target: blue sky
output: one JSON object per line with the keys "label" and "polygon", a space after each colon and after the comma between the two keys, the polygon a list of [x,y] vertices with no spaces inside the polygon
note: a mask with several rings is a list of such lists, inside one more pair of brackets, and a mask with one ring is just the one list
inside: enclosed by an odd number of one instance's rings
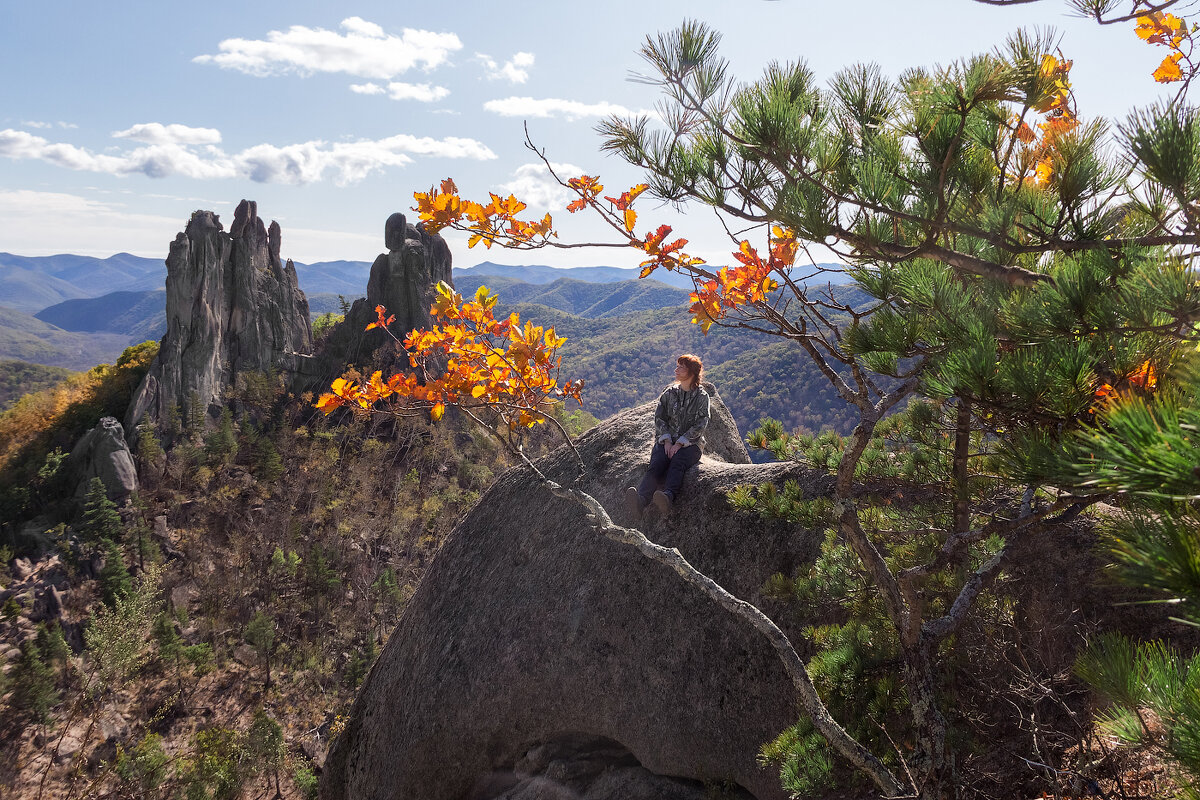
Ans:
{"label": "blue sky", "polygon": [[[383,222],[391,212],[408,210],[414,193],[452,175],[466,196],[485,196],[488,190],[515,191],[537,210],[557,211],[564,238],[579,240],[602,235],[591,223],[561,212],[565,197],[546,182],[523,144],[523,123],[551,160],[569,172],[599,174],[609,189],[625,188],[639,180],[636,172],[600,152],[593,127],[601,116],[653,108],[655,90],[627,79],[642,67],[636,52],[644,37],[695,17],[721,30],[734,75],[752,80],[770,60],[805,59],[822,79],[854,61],[876,61],[889,74],[993,49],[1017,26],[1054,25],[1062,34],[1082,117],[1122,118],[1131,107],[1148,102],[1161,91],[1148,76],[1164,54],[1137,39],[1130,23],[1105,27],[1071,16],[1065,0],[1002,9],[961,0],[813,2],[809,0],[610,0],[604,3],[529,0],[519,3],[304,2],[205,3],[133,2],[0,2],[0,252],[37,255],[67,252],[103,256],[122,251],[159,258],[195,208],[213,209],[227,225],[240,198],[257,199],[261,215],[282,224],[284,256],[300,261],[371,260],[383,248]],[[464,267],[480,262],[634,266],[635,251],[485,252],[451,236],[455,264]],[[689,251],[720,264],[731,249],[712,213],[697,208],[682,217],[665,208],[651,214],[693,241]]]}

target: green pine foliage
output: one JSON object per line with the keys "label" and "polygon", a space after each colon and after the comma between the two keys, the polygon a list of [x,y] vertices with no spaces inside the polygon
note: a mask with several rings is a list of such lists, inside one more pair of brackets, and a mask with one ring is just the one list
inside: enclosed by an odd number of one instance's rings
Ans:
{"label": "green pine foliage", "polygon": [[[1184,629],[1200,625],[1200,515],[1194,501],[1200,493],[1200,401],[1200,369],[1189,361],[1178,368],[1182,378],[1173,387],[1149,397],[1128,393],[1107,406],[1095,425],[1077,434],[1064,448],[1039,452],[1039,467],[1062,474],[1064,483],[1083,491],[1117,491],[1138,499],[1108,527],[1108,545],[1123,580],[1149,593],[1149,603],[1162,603],[1163,613]],[[1076,673],[1110,703],[1098,718],[1102,728],[1127,744],[1150,745],[1165,753],[1175,766],[1189,797],[1198,797],[1200,781],[1200,655],[1184,653],[1161,641],[1138,642],[1113,633],[1095,638],[1076,664]]]}
{"label": "green pine foliage", "polygon": [[208,416],[208,406],[202,399],[197,390],[192,390],[189,394],[185,409],[186,417],[186,429],[190,436],[199,436],[204,433]]}
{"label": "green pine foliage", "polygon": [[39,623],[36,630],[35,642],[42,656],[48,664],[57,665],[60,671],[64,668],[68,659],[71,655],[71,650],[64,637],[62,628],[57,621],[52,621],[48,624]]}
{"label": "green pine foliage", "polygon": [[374,636],[367,636],[360,647],[356,648],[348,661],[343,674],[343,679],[346,686],[351,689],[357,689],[365,678],[378,656],[379,652]]}
{"label": "green pine foliage", "polygon": [[253,472],[257,480],[268,484],[273,483],[279,479],[283,471],[283,462],[273,442],[269,438],[263,437],[258,440],[254,448]]}
{"label": "green pine foliage", "polygon": [[238,444],[233,420],[232,411],[229,407],[225,407],[222,412],[217,425],[215,429],[205,437],[204,444],[205,457],[210,465],[229,463],[235,459],[238,451]]}
{"label": "green pine foliage", "polygon": [[127,597],[132,589],[132,579],[127,568],[120,545],[115,540],[107,539],[104,545],[104,564],[98,577],[103,602],[111,608],[115,608],[118,601]]}
{"label": "green pine foliage", "polygon": [[23,712],[36,722],[44,722],[49,719],[50,711],[60,701],[53,668],[47,662],[47,657],[34,639],[29,639],[24,643],[10,678],[12,682],[11,704],[19,711]]}
{"label": "green pine foliage", "polygon": [[264,664],[264,686],[269,688],[271,684],[271,659],[276,647],[276,622],[272,615],[267,612],[260,610],[255,614],[247,625],[244,635],[245,641],[253,647]]}
{"label": "green pine foliage", "polygon": [[124,527],[115,503],[108,499],[107,491],[101,479],[95,476],[90,480],[84,499],[83,510],[79,525],[79,530],[86,541],[104,546],[108,543],[120,542],[124,534]]}

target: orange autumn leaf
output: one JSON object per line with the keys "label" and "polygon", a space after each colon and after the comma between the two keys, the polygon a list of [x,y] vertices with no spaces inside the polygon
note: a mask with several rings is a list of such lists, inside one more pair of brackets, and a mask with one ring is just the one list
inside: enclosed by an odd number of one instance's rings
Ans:
{"label": "orange autumn leaf", "polygon": [[1161,63],[1152,75],[1156,82],[1163,83],[1177,82],[1183,80],[1183,73],[1179,63],[1184,55],[1180,52],[1176,51],[1168,55]]}
{"label": "orange autumn leaf", "polygon": [[1154,366],[1147,359],[1129,379],[1130,385],[1150,391],[1151,391],[1157,386],[1157,378]]}
{"label": "orange autumn leaf", "polygon": [[[498,298],[485,286],[480,286],[469,301],[447,284],[439,282],[431,312],[440,323],[428,329],[413,329],[402,342],[412,367],[420,372],[385,376],[377,370],[362,384],[339,377],[315,405],[327,415],[345,404],[360,414],[382,410],[379,404],[387,400],[399,414],[423,409],[437,422],[451,405],[469,409],[489,409],[511,428],[544,424],[548,404],[569,398],[581,402],[582,381],[559,382],[560,357],[558,353],[566,338],[558,335],[553,328],[543,328],[528,321],[522,326],[517,312],[497,320],[493,314]],[[386,309],[379,307],[376,315],[386,320]]]}
{"label": "orange autumn leaf", "polygon": [[637,214],[633,209],[629,208],[624,210],[623,216],[623,220],[626,231],[632,233],[636,222]]}
{"label": "orange autumn leaf", "polygon": [[1153,12],[1154,13],[1139,15],[1135,29],[1138,36],[1151,44],[1157,44],[1175,47],[1187,36],[1186,23],[1180,18],[1169,13]]}
{"label": "orange autumn leaf", "polygon": [[638,196],[649,188],[648,184],[638,184],[622,194],[619,198],[615,198],[606,196],[605,199],[612,203],[618,211],[624,211],[630,207],[632,203]]}

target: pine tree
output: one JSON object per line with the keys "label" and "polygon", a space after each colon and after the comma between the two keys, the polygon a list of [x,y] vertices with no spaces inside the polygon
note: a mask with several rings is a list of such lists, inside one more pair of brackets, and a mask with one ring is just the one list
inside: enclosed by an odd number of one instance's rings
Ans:
{"label": "pine tree", "polygon": [[55,677],[36,641],[30,638],[23,645],[12,676],[13,682],[12,700],[16,708],[27,713],[37,721],[43,722],[48,719],[50,711],[58,701],[59,696],[55,686]]}
{"label": "pine tree", "polygon": [[108,499],[106,487],[98,476],[90,480],[84,499],[84,507],[80,528],[85,540],[95,543],[115,542],[123,539],[124,529],[123,524],[115,503]]}
{"label": "pine tree", "polygon": [[141,478],[144,483],[148,483],[151,477],[157,478],[161,477],[164,467],[165,452],[152,425],[144,423],[137,428],[137,452],[138,462],[141,467]]}
{"label": "pine tree", "polygon": [[276,796],[282,796],[279,781],[279,771],[284,762],[286,754],[286,748],[282,729],[278,722],[271,718],[264,709],[260,709],[255,714],[247,735],[247,748],[257,770],[274,779]]}
{"label": "pine tree", "polygon": [[197,390],[192,390],[189,394],[186,408],[187,414],[187,431],[192,436],[198,436],[203,435],[206,425],[208,410],[207,404],[203,402]]}
{"label": "pine tree", "polygon": [[270,484],[277,482],[283,473],[283,465],[282,460],[273,442],[264,434],[257,442],[254,448],[254,473],[256,478],[263,483]]}
{"label": "pine tree", "polygon": [[237,441],[231,410],[226,406],[222,411],[217,427],[205,438],[205,454],[210,463],[229,463],[235,458],[238,450]]}
{"label": "pine tree", "polygon": [[[1024,540],[1073,518],[1098,498],[1057,492],[1048,501],[1037,491],[1060,480],[1044,455],[1115,392],[1149,389],[1194,339],[1200,292],[1191,266],[1200,218],[1200,112],[1180,101],[1131,114],[1114,146],[1102,121],[1087,123],[1078,116],[1070,90],[1070,63],[1060,57],[1054,32],[1016,33],[999,50],[941,67],[911,69],[894,81],[870,64],[845,68],[822,87],[805,63],[772,63],[759,80],[741,85],[719,53],[720,35],[702,23],[689,22],[672,32],[648,38],[641,52],[662,92],[660,127],[644,117],[603,121],[604,149],[645,170],[645,182],[614,198],[587,176],[563,183],[576,197],[571,210],[591,208],[645,255],[643,276],[665,266],[694,278],[694,319],[705,331],[717,324],[773,333],[806,353],[855,417],[852,434],[822,441],[779,435],[764,443],[779,456],[823,465],[832,472],[832,502],[825,519],[845,544],[895,643],[895,663],[914,747],[900,773],[837,722],[813,680],[818,664],[790,668],[797,697],[821,738],[886,794],[940,797],[954,782],[955,740],[940,691],[949,649]],[[667,227],[642,233],[633,203],[643,193],[665,202],[710,206],[724,216],[727,230],[758,228],[753,240],[732,235],[736,263],[719,271],[685,255]],[[452,225],[484,241],[526,249],[551,240],[481,204],[453,203],[457,189],[449,182],[416,198],[427,230]],[[788,639],[722,590],[644,541],[639,552],[666,563],[771,640],[787,664],[802,662]],[[866,304],[818,287],[825,271],[798,263],[808,244],[827,247],[843,260]],[[895,507],[858,492],[861,479],[907,473],[938,490]],[[784,516],[805,513],[784,491],[742,496],[753,512]],[[888,415],[920,397],[924,416],[886,423]],[[596,523],[612,539],[628,542],[629,533]],[[552,485],[551,490],[588,505],[592,499]],[[334,392],[321,401],[334,408],[345,400]]]}
{"label": "pine tree", "polygon": [[273,616],[266,612],[261,610],[256,613],[248,624],[244,636],[245,640],[255,649],[264,664],[264,689],[269,691],[271,684],[271,657],[274,652],[276,643],[276,625]]}
{"label": "pine tree", "polygon": [[64,667],[71,654],[70,648],[65,640],[61,626],[55,620],[48,623],[39,623],[35,639],[38,648],[43,657],[48,664],[57,664],[60,670]]}
{"label": "pine tree", "polygon": [[103,600],[110,608],[115,608],[118,600],[128,596],[132,588],[132,581],[124,560],[120,547],[117,542],[110,539],[105,542],[105,562],[98,577]]}

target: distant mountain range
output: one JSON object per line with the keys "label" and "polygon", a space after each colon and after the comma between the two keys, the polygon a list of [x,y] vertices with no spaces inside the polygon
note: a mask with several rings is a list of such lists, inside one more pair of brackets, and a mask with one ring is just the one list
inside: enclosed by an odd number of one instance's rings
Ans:
{"label": "distant mountain range", "polygon": [[[780,418],[790,427],[801,426],[813,430],[844,427],[841,404],[801,352],[773,337],[716,329],[707,337],[688,321],[690,282],[662,269],[649,279],[636,280],[638,270],[612,267],[561,269],[534,265],[512,266],[488,262],[454,271],[455,287],[466,296],[484,284],[499,295],[502,314],[514,309],[541,325],[555,325],[570,340],[564,351],[564,374],[587,380],[586,409],[600,418],[655,396],[671,379],[671,358],[682,351],[701,354],[743,431],[765,416]],[[32,258],[0,253],[0,319],[0,358],[84,370],[98,363],[113,361],[125,347],[165,334],[165,267],[162,261],[121,254],[105,259],[70,256]],[[312,315],[339,311],[342,304],[364,294],[370,263],[341,261],[297,266],[302,289],[306,290]],[[859,290],[842,285],[837,294],[854,304]]]}
{"label": "distant mountain range", "polygon": [[[166,280],[164,260],[121,253],[105,258],[71,255],[29,257],[0,252],[0,305],[28,313],[35,313],[68,300],[95,298],[115,292],[142,292],[162,289]],[[604,266],[561,268],[538,265],[504,265],[486,261],[471,267],[454,269],[455,281],[473,280],[481,275],[499,276],[534,285],[549,284],[564,278],[581,282],[605,284],[638,279],[639,269]],[[310,299],[323,294],[353,298],[365,293],[371,261],[328,261],[309,264],[295,263],[300,285]],[[691,280],[661,268],[653,276],[659,283],[691,291]],[[833,279],[834,284],[847,282]]]}

